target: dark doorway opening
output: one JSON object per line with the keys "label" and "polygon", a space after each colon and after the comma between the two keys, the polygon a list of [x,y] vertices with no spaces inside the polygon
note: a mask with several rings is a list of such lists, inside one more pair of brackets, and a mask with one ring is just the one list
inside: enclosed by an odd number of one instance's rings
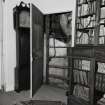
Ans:
{"label": "dark doorway opening", "polygon": [[15,73],[15,90],[18,92],[22,90],[29,90],[30,88],[30,29],[28,28],[19,28],[17,36],[17,37],[16,41],[17,39],[16,45],[17,43],[17,53],[16,51],[17,55],[17,65]]}
{"label": "dark doorway opening", "polygon": [[20,46],[19,45],[20,49],[19,47],[20,50],[19,55],[19,59],[20,57],[19,62],[20,63],[19,66],[20,64],[19,71],[19,90],[21,90],[25,89],[26,90],[30,88],[30,33],[29,29],[20,29],[20,35],[19,33],[20,37],[19,40],[20,38],[19,42]]}

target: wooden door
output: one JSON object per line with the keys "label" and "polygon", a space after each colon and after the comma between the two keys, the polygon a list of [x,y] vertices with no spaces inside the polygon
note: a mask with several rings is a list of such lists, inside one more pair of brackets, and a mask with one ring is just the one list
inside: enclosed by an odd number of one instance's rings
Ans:
{"label": "wooden door", "polygon": [[31,65],[31,98],[41,86],[43,82],[43,55],[44,39],[43,24],[43,15],[39,9],[32,4],[30,6],[30,23],[31,27],[30,32],[30,43],[31,41],[30,45],[31,55],[30,59],[31,58],[30,60],[31,62],[30,61]]}

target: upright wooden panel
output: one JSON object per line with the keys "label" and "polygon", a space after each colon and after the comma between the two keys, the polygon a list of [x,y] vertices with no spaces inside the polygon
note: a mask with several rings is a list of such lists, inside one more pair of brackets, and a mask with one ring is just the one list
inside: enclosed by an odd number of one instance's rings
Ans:
{"label": "upright wooden panel", "polygon": [[44,43],[44,39],[43,35],[44,37],[43,28],[43,14],[37,9],[39,8],[36,8],[32,3],[31,6],[31,15],[30,13],[31,20],[30,18],[31,22],[30,21],[31,25],[31,38],[30,36],[31,42],[31,77],[32,75],[31,80],[31,84],[32,82],[31,87],[31,95],[33,96],[38,89],[39,89],[43,82],[43,51]]}
{"label": "upright wooden panel", "polygon": [[49,57],[48,59],[49,53],[49,39],[50,25],[50,15],[46,15],[45,18],[45,26],[46,40],[46,84],[49,84]]}

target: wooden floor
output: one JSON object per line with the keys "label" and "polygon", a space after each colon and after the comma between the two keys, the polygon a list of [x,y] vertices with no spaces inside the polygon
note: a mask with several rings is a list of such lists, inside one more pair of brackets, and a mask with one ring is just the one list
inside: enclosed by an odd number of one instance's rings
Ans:
{"label": "wooden floor", "polygon": [[[42,100],[57,101],[61,101],[65,103],[67,103],[67,98],[65,94],[66,91],[62,89],[49,86],[43,85],[34,96],[33,99],[38,100]],[[14,92],[7,92],[3,93],[5,92],[0,92],[0,105],[14,105],[12,104],[16,103],[20,101],[29,100],[31,99],[29,97],[30,93],[29,91],[23,91],[19,93],[17,93],[13,91]]]}

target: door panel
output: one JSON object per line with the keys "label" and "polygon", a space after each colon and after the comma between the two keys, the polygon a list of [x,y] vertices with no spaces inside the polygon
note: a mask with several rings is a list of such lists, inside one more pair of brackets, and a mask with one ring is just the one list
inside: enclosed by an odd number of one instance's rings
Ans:
{"label": "door panel", "polygon": [[30,14],[31,16],[30,15],[31,20],[30,18],[31,23],[30,21],[31,25],[31,76],[32,74],[31,81],[31,95],[33,96],[38,89],[39,89],[43,82],[43,52],[44,40],[43,25],[43,14],[37,9],[39,8],[36,8],[32,3],[30,7],[31,9]]}

